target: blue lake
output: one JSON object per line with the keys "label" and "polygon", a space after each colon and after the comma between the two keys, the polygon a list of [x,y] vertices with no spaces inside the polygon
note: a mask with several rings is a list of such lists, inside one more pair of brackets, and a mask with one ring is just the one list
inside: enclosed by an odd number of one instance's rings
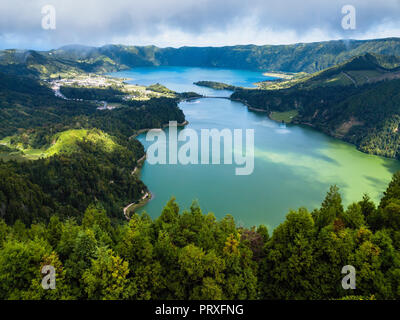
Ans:
{"label": "blue lake", "polygon": [[[263,224],[273,228],[283,221],[288,210],[305,207],[311,210],[320,205],[330,185],[337,184],[341,191],[345,206],[362,198],[363,193],[368,193],[374,201],[378,201],[395,171],[400,170],[400,162],[362,153],[353,146],[327,136],[310,128],[301,126],[289,126],[282,128],[263,113],[249,111],[243,104],[225,99],[200,99],[179,104],[189,122],[188,127],[198,132],[202,129],[255,129],[255,158],[253,174],[246,176],[235,176],[235,165],[151,165],[146,162],[142,170],[142,179],[154,195],[153,199],[139,211],[145,210],[153,217],[157,217],[170,197],[175,196],[182,209],[189,208],[192,200],[198,200],[202,209],[206,212],[212,212],[219,218],[231,213],[238,223],[247,226]],[[232,93],[228,91],[218,91],[193,85],[195,81],[205,80],[218,81],[240,86],[252,87],[254,82],[269,79],[258,72],[238,70],[174,67],[152,67],[135,69],[111,74],[119,77],[130,78],[129,83],[146,85],[160,83],[177,92],[193,91],[209,96],[228,96]],[[138,137],[147,149],[150,143],[144,134]]]}

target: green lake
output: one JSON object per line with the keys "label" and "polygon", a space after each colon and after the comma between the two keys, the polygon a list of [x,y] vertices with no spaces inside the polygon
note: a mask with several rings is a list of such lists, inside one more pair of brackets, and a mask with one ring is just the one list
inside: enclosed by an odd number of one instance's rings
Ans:
{"label": "green lake", "polygon": [[[311,210],[320,205],[330,185],[336,184],[340,188],[345,206],[362,198],[364,192],[377,202],[384,192],[393,173],[400,169],[400,162],[362,153],[353,146],[327,136],[308,127],[289,125],[282,129],[279,124],[267,118],[266,114],[249,111],[243,104],[226,99],[209,98],[185,102],[179,104],[189,122],[188,127],[198,132],[202,129],[255,129],[255,157],[253,174],[246,176],[235,176],[236,164],[228,165],[183,165],[179,164],[153,165],[145,163],[141,172],[142,179],[155,197],[139,211],[145,210],[153,217],[157,217],[168,200],[174,195],[182,209],[189,208],[193,200],[198,200],[204,212],[213,212],[219,219],[227,214],[233,215],[238,225],[251,226],[261,224],[274,228],[283,221],[288,210],[305,207]],[[147,85],[158,82],[175,91],[194,91],[210,96],[229,96],[230,91],[217,91],[192,85],[194,81],[209,80],[250,87],[256,81],[268,79],[258,72],[239,70],[176,67],[148,67],[115,73],[111,75],[132,79],[128,82]],[[147,148],[151,142],[146,141],[146,133],[137,137]]]}

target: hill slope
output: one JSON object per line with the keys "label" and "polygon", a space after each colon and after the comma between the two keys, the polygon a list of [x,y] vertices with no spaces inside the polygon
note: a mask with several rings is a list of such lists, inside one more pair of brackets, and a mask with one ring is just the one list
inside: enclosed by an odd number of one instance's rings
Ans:
{"label": "hill slope", "polygon": [[310,125],[330,135],[355,144],[360,150],[384,156],[400,158],[400,136],[398,129],[400,122],[400,71],[398,67],[389,69],[384,66],[382,57],[367,54],[350,59],[345,63],[338,65],[300,79],[289,81],[279,82],[275,85],[267,84],[260,89],[237,89],[231,98],[242,101],[251,107],[264,110],[270,113],[274,111],[283,112],[295,110],[297,115],[292,122]]}
{"label": "hill slope", "polygon": [[258,83],[260,88],[270,90],[281,89],[293,87],[304,89],[311,89],[316,87],[333,86],[359,86],[363,84],[395,79],[400,77],[400,57],[379,55],[367,53],[354,57],[342,63],[323,70],[318,72],[297,77],[293,79],[277,81],[267,81]]}
{"label": "hill slope", "polygon": [[365,40],[340,40],[310,43],[301,43],[290,45],[267,45],[263,46],[249,45],[218,47],[198,47],[160,48],[153,46],[137,47],[139,46],[108,45],[101,47],[68,46],[46,52],[6,50],[0,52],[0,71],[6,71],[11,63],[19,67],[19,71],[28,74],[40,74],[44,76],[55,76],[59,73],[90,72],[105,72],[135,67],[150,66],[181,66],[214,67],[298,72],[303,71],[311,73],[316,72],[343,62],[355,56],[370,53],[393,56],[392,61],[387,60],[388,67],[395,67],[400,65],[396,56],[400,56],[400,38],[388,38],[387,39]]}
{"label": "hill slope", "polygon": [[[127,204],[140,199],[147,188],[132,171],[137,164],[137,160],[145,155],[143,147],[137,140],[125,140],[112,137],[97,129],[92,130],[70,130],[54,135],[50,146],[37,151],[41,159],[33,161],[13,162],[0,162],[0,218],[4,218],[8,223],[12,223],[19,219],[26,223],[30,223],[35,220],[42,221],[46,220],[56,212],[65,217],[70,216],[80,218],[83,211],[92,203],[101,203],[109,212],[111,216],[122,219],[122,208]],[[22,152],[20,156],[29,158],[32,154],[26,154],[27,149],[20,149]],[[9,142],[10,147],[20,148],[20,144]]]}

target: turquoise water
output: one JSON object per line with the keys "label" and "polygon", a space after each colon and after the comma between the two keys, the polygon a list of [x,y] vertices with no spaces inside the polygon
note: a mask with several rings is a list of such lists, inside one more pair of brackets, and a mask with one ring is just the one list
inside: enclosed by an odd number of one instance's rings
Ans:
{"label": "turquoise water", "polygon": [[244,70],[237,70],[214,68],[175,67],[143,67],[130,70],[113,73],[109,75],[129,79],[128,83],[143,85],[147,86],[158,82],[177,92],[195,92],[207,96],[230,96],[233,92],[226,90],[215,90],[208,88],[194,85],[193,82],[204,80],[222,82],[238,86],[249,87],[255,87],[253,83],[274,78],[264,76],[259,72]]}
{"label": "turquoise water", "polygon": [[[206,212],[212,212],[219,218],[231,213],[240,225],[251,226],[263,223],[273,228],[283,221],[288,210],[305,207],[311,210],[321,203],[330,185],[337,184],[340,188],[345,205],[360,200],[364,192],[368,193],[374,200],[378,201],[395,171],[400,170],[400,162],[362,153],[353,146],[327,136],[307,127],[297,126],[289,126],[282,128],[275,122],[268,119],[265,114],[248,111],[243,104],[225,99],[200,99],[179,104],[189,122],[188,128],[192,128],[198,132],[202,129],[241,129],[255,129],[255,164],[253,174],[246,176],[235,176],[236,165],[152,165],[145,163],[142,170],[142,179],[155,196],[141,211],[145,210],[153,217],[157,217],[171,196],[175,196],[182,209],[188,208],[193,200],[198,200],[202,209]],[[168,67],[170,68],[143,68],[134,70],[135,78],[132,83],[145,84],[158,82],[177,91],[186,90],[201,92],[196,86],[191,85],[192,81],[205,80],[221,81],[237,85],[249,86],[264,77],[259,73],[231,70]],[[138,137],[147,149],[149,145],[144,134]],[[220,92],[210,89],[209,95],[220,96]],[[118,76],[125,77],[132,72],[121,72]],[[225,73],[228,79],[221,79]]]}

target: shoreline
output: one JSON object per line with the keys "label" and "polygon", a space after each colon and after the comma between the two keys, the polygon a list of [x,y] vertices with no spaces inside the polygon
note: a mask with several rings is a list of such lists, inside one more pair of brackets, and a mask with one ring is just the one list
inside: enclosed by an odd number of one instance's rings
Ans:
{"label": "shoreline", "polygon": [[[145,133],[151,130],[157,129],[161,130],[169,126],[169,124],[165,124],[160,128],[149,128],[141,129],[137,130],[131,137],[130,135],[129,139],[137,138],[136,137],[143,133]],[[189,124],[189,123],[186,119],[185,121],[181,123],[177,123],[177,127],[183,127]]]}
{"label": "shoreline", "polygon": [[[305,126],[325,135],[332,138],[348,144],[353,146],[360,152],[367,155],[372,155],[380,157],[385,159],[392,160],[400,161],[400,160],[397,159],[384,156],[373,153],[368,153],[362,150],[355,144],[349,142],[344,139],[329,132],[324,131],[318,128],[314,125],[312,123],[299,121],[293,121],[295,122],[290,122],[291,125],[296,125]],[[229,97],[228,98],[229,100],[239,102],[245,105],[247,108],[249,110],[266,114],[268,118],[269,119],[275,122],[280,123],[280,121],[275,120],[270,117],[271,110],[269,114],[267,110],[252,107],[248,105],[246,101],[239,99],[233,99]]]}
{"label": "shoreline", "polygon": [[205,98],[205,96],[201,95],[203,96],[199,96],[193,97],[183,98],[179,100],[179,103],[182,102],[190,101],[198,99]]}
{"label": "shoreline", "polygon": [[281,79],[289,80],[293,79],[295,75],[293,74],[286,73],[282,72],[265,72],[261,75],[268,77],[273,77]]}
{"label": "shoreline", "polygon": [[153,200],[153,194],[149,191],[145,193],[144,197],[141,198],[137,203],[135,202],[128,205],[123,209],[123,213],[126,220],[128,221],[131,219],[129,215],[130,212],[135,212],[135,210],[140,208],[147,204],[152,198]]}
{"label": "shoreline", "polygon": [[[139,202],[134,202],[130,204],[123,208],[123,213],[126,220],[129,221],[130,219],[129,213],[138,209],[144,206],[153,199],[153,195],[151,191],[145,193],[144,197],[139,200]],[[261,112],[267,115],[268,118],[275,121],[268,116],[268,111],[261,109],[255,108],[248,105],[246,101],[243,101],[239,99],[233,99],[229,96],[230,97],[212,97],[202,96],[200,97],[191,97],[186,99],[182,99],[180,102],[190,101],[192,100],[208,98],[220,98],[227,99],[232,101],[239,102],[246,106],[250,110],[256,112]],[[149,131],[155,129],[161,130],[169,126],[169,124],[165,124],[160,128],[150,128],[140,129],[133,135],[129,137],[129,139],[136,138],[141,134]],[[131,174],[135,174],[140,175],[140,170],[146,159],[147,155],[146,153],[144,156],[137,160],[137,165],[133,170]],[[189,124],[189,121],[185,120],[184,122],[176,124],[179,127],[183,127]]]}
{"label": "shoreline", "polygon": [[379,157],[383,159],[398,161],[400,161],[400,160],[394,157],[389,157],[382,155],[381,155],[374,153],[369,153],[362,150],[357,145],[346,140],[341,137],[331,133],[332,132],[322,130],[317,127],[311,123],[307,122],[296,121],[289,124],[300,126],[304,126],[316,131],[317,132],[327,136],[333,139],[341,141],[341,142],[349,145],[355,147],[356,150],[366,155]]}
{"label": "shoreline", "polygon": [[[123,212],[125,219],[129,221],[130,220],[129,213],[131,211],[139,208],[143,206],[149,202],[153,197],[153,194],[149,191],[147,191],[144,196],[138,202],[134,202],[130,204],[123,208]],[[147,157],[147,156],[146,152],[141,158],[137,160],[137,164],[134,169],[131,173],[131,175],[136,175],[134,174],[140,175],[140,170],[145,161]],[[134,207],[133,209],[131,208]]]}
{"label": "shoreline", "polygon": [[[264,109],[261,109],[250,106],[247,102],[248,101],[246,101],[239,99],[235,99],[228,97],[226,98],[232,101],[239,102],[245,105],[248,109],[249,110],[263,113],[267,113],[268,115],[268,111]],[[273,120],[272,118],[271,120]]]}
{"label": "shoreline", "polygon": [[146,152],[141,158],[137,160],[137,164],[131,174],[135,174],[137,170],[140,170],[143,164],[147,157],[147,156]]}
{"label": "shoreline", "polygon": [[[365,152],[359,149],[358,146],[343,139],[339,137],[319,129],[314,126],[312,123],[296,121],[291,123],[294,125],[302,125],[310,128],[327,136],[340,141],[346,143],[355,147],[358,151],[367,155],[372,155],[380,157],[385,159],[392,160],[398,160],[395,158],[390,158],[375,154]],[[248,104],[246,100],[236,99],[231,98],[231,96],[225,97],[211,97],[203,96],[201,97],[192,97],[187,99],[183,99],[179,102],[189,101],[192,100],[210,98],[220,98],[227,99],[232,101],[239,102],[246,106],[248,110],[265,114],[268,118],[273,121],[278,123],[282,122],[271,118],[270,115],[272,111],[267,110],[253,107]],[[146,205],[150,201],[155,198],[149,189],[142,198],[137,203],[135,202],[130,204],[123,209],[123,212],[126,220],[130,221],[129,213],[138,209]],[[153,129],[157,129],[161,130],[169,126],[169,124],[165,124],[160,128],[152,128],[140,129],[133,135],[128,139],[135,138],[141,134]],[[146,154],[137,161],[137,165],[132,172],[132,174],[136,174],[140,174],[140,170],[138,173],[137,172],[143,164],[146,158]],[[183,127],[190,123],[186,119],[184,122],[176,124],[179,127]]]}
{"label": "shoreline", "polygon": [[[130,204],[123,208],[123,212],[125,219],[129,221],[130,220],[129,213],[130,212],[140,208],[147,204],[148,202],[152,200],[154,196],[150,190],[148,190],[141,199],[137,202],[130,203]],[[146,152],[141,158],[137,160],[137,164],[131,173],[131,175],[137,174],[139,178],[140,176],[140,170],[144,163],[147,157],[147,156]],[[137,136],[150,130],[156,129],[160,129],[161,130],[169,126],[169,124],[165,124],[160,128],[150,128],[142,129],[138,130],[135,134],[130,137],[129,138],[129,139],[136,138]],[[183,127],[190,123],[186,119],[184,122],[180,123],[177,124],[178,127]]]}
{"label": "shoreline", "polygon": [[[360,152],[367,155],[372,155],[380,157],[385,159],[392,160],[400,161],[396,158],[393,158],[380,155],[373,153],[368,153],[360,149],[357,145],[346,140],[329,132],[324,131],[318,128],[314,125],[308,122],[294,121],[295,122],[291,122],[288,124],[295,125],[303,125],[312,129],[327,136],[353,146]],[[239,102],[246,106],[248,110],[252,111],[266,114],[266,115],[270,120],[275,122],[277,123],[281,123],[281,121],[278,121],[270,117],[270,113],[274,111],[268,111],[264,109],[254,108],[256,107],[251,107],[247,102],[247,101],[239,99],[234,99],[229,96],[230,97],[208,97],[206,96],[202,98],[218,98],[227,99],[231,101]],[[284,122],[287,124],[289,123]]]}

